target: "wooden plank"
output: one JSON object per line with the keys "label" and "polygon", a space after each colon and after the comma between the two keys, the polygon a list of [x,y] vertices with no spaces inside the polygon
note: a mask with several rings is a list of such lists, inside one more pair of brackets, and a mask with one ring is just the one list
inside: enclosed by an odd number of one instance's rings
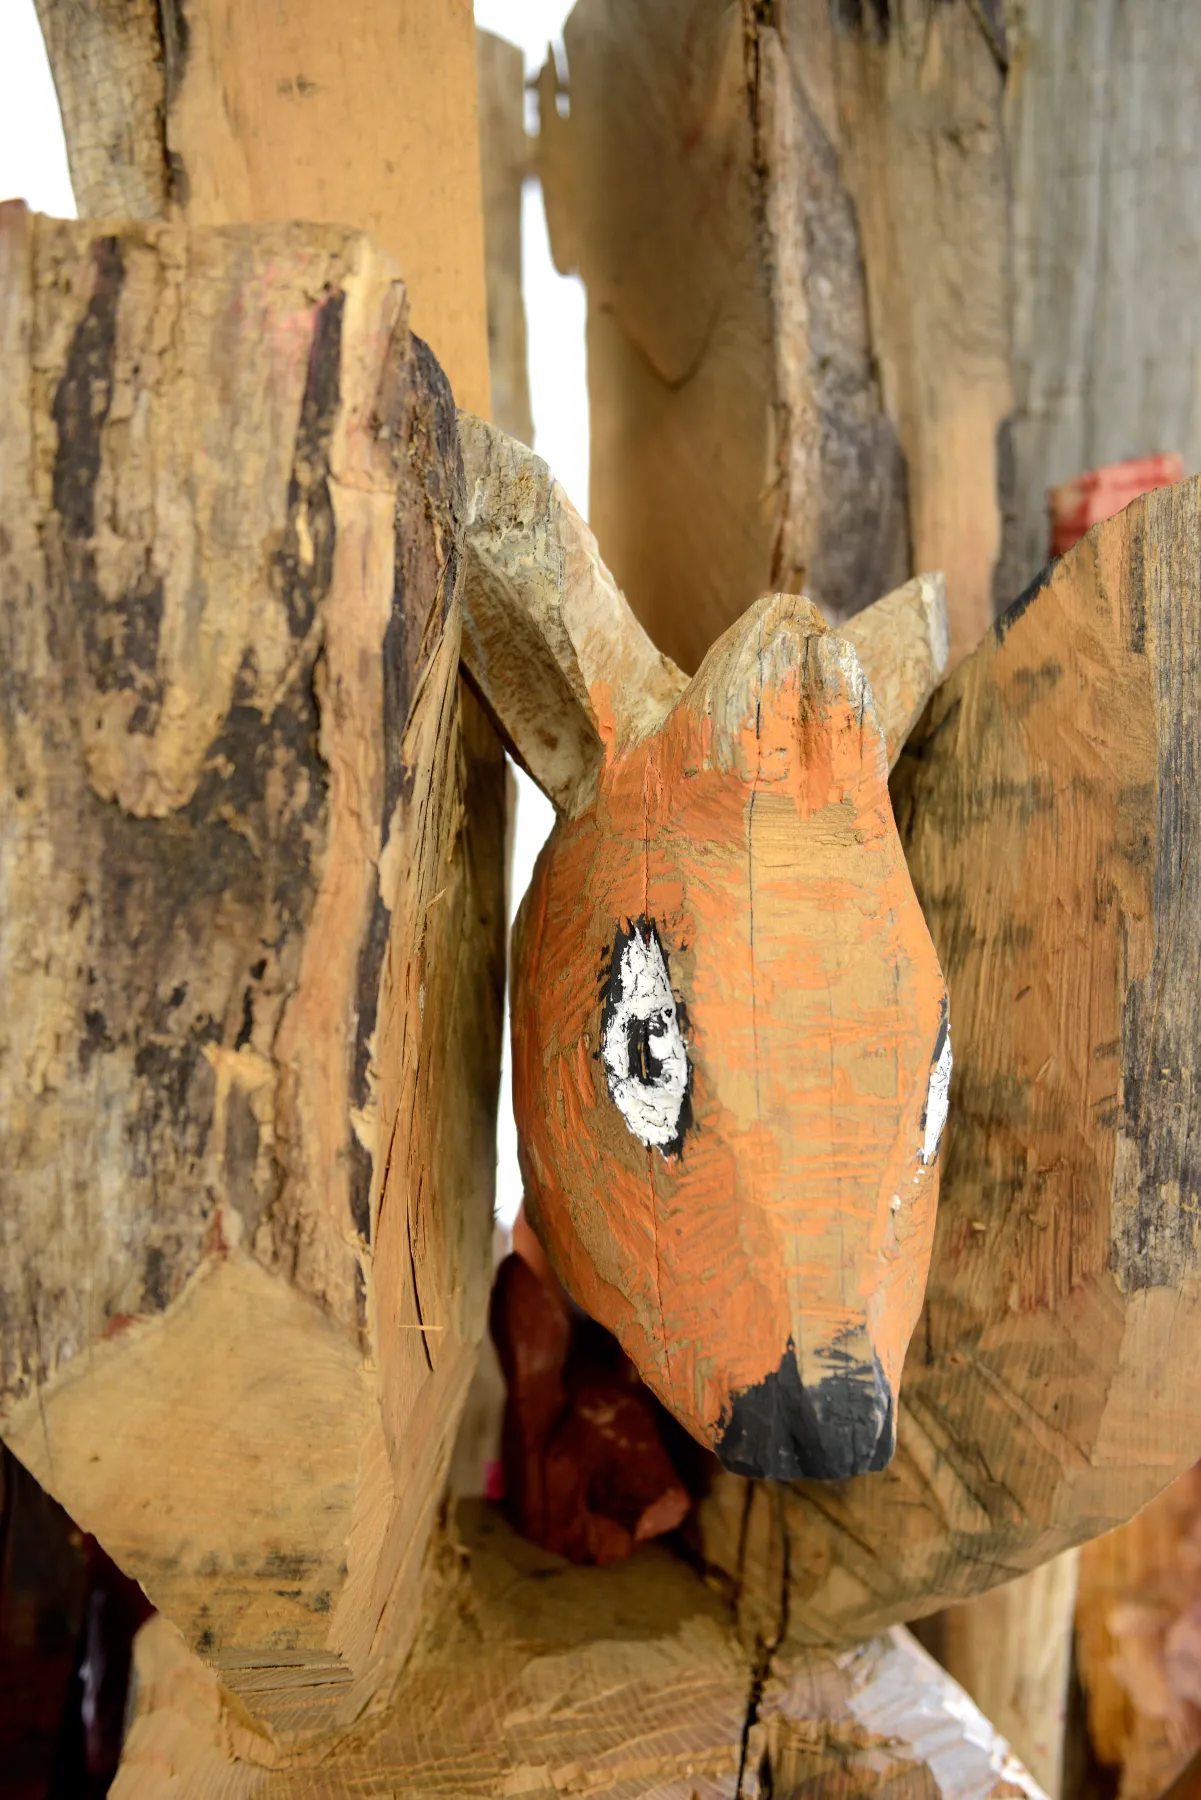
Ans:
{"label": "wooden plank", "polygon": [[943,1639],[939,1659],[976,1702],[1054,1800],[1064,1793],[1065,1734],[1073,1647],[1073,1629],[1080,1551],[1068,1551],[1015,1580],[993,1588],[961,1606],[950,1608],[942,1619]]}
{"label": "wooden plank", "polygon": [[486,416],[489,408],[483,232],[477,122],[475,31],[468,0],[358,0],[331,32],[329,11],[316,0],[190,0],[186,6],[112,1],[82,8],[70,0],[37,0],[63,113],[73,185],[83,215],[153,217],[176,205],[193,224],[302,219],[353,226],[368,233],[396,259],[408,291],[414,330],[432,345],[460,404]]}
{"label": "wooden plank", "polygon": [[[905,1374],[897,1459],[884,1474],[837,1489],[790,1488],[782,1515],[793,1550],[795,1633],[824,1642],[932,1609],[1017,1574],[1124,1520],[1198,1456],[1201,1282],[1191,1200],[1197,1186],[1190,1106],[1201,1050],[1193,950],[1201,874],[1191,853],[1198,779],[1192,719],[1201,700],[1201,622],[1192,603],[1201,563],[1201,481],[1154,493],[1093,530],[1028,593],[939,691],[894,777],[894,799],[911,872],[949,982],[956,1067],[931,1277]],[[719,1481],[705,1513],[711,1559],[728,1569],[752,1567],[739,1553],[743,1496]],[[753,1581],[767,1586],[775,1550],[758,1558]]]}
{"label": "wooden plank", "polygon": [[533,167],[532,147],[525,126],[525,57],[518,47],[487,31],[477,34],[480,144],[492,419],[505,432],[528,446],[534,443],[527,366],[526,320],[522,286],[522,188]]}
{"label": "wooden plank", "polygon": [[359,234],[328,227],[55,224],[11,205],[0,216],[0,577],[5,638],[0,720],[0,853],[5,871],[0,1122],[8,1193],[0,1296],[3,1437],[28,1468],[148,1591],[253,1713],[266,1747],[358,1714],[399,1667],[417,1628],[416,1585],[487,1303],[503,910],[500,841],[502,766],[483,739],[462,756],[457,694],[461,491],[453,401],[429,350],[410,334],[395,266]]}
{"label": "wooden plank", "polygon": [[1010,408],[1006,174],[1000,121],[1002,74],[976,6],[915,0],[889,11],[795,0],[767,9],[720,0],[682,0],[649,9],[628,0],[580,0],[565,26],[571,114],[560,120],[544,79],[540,157],[556,261],[579,269],[588,287],[592,460],[591,520],[617,577],[653,638],[688,671],[759,590],[806,592],[832,620],[844,619],[916,569],[942,568],[947,578],[953,661],[974,645],[992,617],[992,577],[1000,541],[995,438]]}
{"label": "wooden plank", "polygon": [[1011,69],[1006,98],[1013,203],[1014,389],[1009,537],[1000,592],[1006,601],[1029,581],[1045,559],[1047,489],[1093,466],[1172,449],[1183,453],[1185,474],[1201,470],[1201,386],[1193,376],[1201,346],[1201,327],[1192,298],[1201,277],[1201,197],[1195,179],[1201,136],[1195,99],[1201,67],[1201,50],[1187,9],[1146,0],[1032,0],[1009,10]]}

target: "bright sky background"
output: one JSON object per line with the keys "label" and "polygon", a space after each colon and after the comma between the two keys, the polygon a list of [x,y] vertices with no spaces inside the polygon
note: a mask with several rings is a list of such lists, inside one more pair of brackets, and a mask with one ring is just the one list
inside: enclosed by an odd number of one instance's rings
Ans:
{"label": "bright sky background", "polygon": [[[529,332],[529,365],[536,445],[581,511],[587,510],[588,425],[584,346],[584,295],[578,279],[559,277],[551,262],[539,189],[528,183],[523,206],[524,282]],[[76,216],[57,105],[32,0],[0,0],[0,199],[22,197],[33,209],[60,217]],[[570,5],[563,0],[475,0],[476,23],[522,46],[530,76],[538,72],[550,41],[558,42]],[[518,770],[519,800],[516,820],[512,890],[515,905],[528,884],[535,859],[554,817],[548,802]],[[521,1200],[512,1117],[507,1028],[499,1125],[497,1215],[503,1224],[510,1224]]]}

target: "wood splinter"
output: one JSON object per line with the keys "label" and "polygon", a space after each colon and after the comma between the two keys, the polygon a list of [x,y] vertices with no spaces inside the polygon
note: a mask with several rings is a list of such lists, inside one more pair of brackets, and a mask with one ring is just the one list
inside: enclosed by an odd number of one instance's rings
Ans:
{"label": "wood splinter", "polygon": [[924,575],[877,603],[837,637],[806,598],[765,595],[715,645],[691,681],[653,647],[599,559],[594,539],[540,460],[486,425],[461,417],[468,505],[464,659],[509,744],[560,814],[519,914],[514,955],[514,1101],[529,1214],[567,1291],[616,1336],[644,1379],[695,1437],[743,1475],[836,1478],[884,1466],[893,1452],[900,1369],[925,1288],[951,1061],[946,989],[895,831],[887,771],[947,660],[942,579]]}

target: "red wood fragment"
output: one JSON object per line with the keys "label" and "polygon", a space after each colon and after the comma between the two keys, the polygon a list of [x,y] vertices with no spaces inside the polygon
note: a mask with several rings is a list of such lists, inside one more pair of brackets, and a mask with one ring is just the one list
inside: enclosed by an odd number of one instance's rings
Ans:
{"label": "red wood fragment", "polygon": [[1183,460],[1178,452],[1166,452],[1106,465],[1084,472],[1068,482],[1047,491],[1050,528],[1050,556],[1055,557],[1064,554],[1094,525],[1114,516],[1134,500],[1156,488],[1175,484],[1184,478]]}

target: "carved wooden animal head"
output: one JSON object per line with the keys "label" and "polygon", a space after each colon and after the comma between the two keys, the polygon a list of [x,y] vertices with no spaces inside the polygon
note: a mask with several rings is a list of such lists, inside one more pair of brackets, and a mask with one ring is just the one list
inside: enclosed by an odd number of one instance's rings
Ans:
{"label": "carved wooden animal head", "polygon": [[836,637],[807,600],[787,595],[763,598],[714,646],[691,681],[652,648],[599,561],[591,536],[538,460],[476,421],[462,420],[470,502],[464,660],[516,753],[555,801],[559,816],[519,913],[513,968],[514,1101],[529,1215],[572,1297],[613,1332],[654,1392],[734,1471],[780,1478],[841,1477],[883,1466],[892,1454],[902,1360],[922,1301],[931,1245],[951,1054],[944,983],[905,865],[887,791],[888,766],[946,659],[940,583],[926,576],[877,604]]}

